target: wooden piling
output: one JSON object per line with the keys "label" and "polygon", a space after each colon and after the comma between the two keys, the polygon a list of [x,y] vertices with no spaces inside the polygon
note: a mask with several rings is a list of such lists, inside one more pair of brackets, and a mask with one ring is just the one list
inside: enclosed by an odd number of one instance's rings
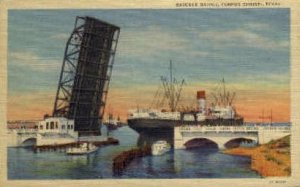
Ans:
{"label": "wooden piling", "polygon": [[134,158],[141,157],[149,155],[151,155],[151,147],[149,146],[145,146],[141,148],[136,148],[126,151],[125,151],[118,155],[113,159],[113,170],[114,174],[118,174],[122,173],[122,172],[126,167]]}

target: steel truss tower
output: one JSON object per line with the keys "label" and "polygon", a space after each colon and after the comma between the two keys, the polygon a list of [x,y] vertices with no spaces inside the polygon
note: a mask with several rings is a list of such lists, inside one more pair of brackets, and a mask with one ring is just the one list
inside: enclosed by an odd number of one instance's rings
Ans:
{"label": "steel truss tower", "polygon": [[99,20],[91,17],[77,17],[75,23],[74,29],[66,44],[65,52],[54,105],[53,116],[60,117],[65,117],[69,119],[74,119],[75,123],[75,130],[78,131],[80,136],[85,135],[100,135],[101,133],[100,129],[103,116],[110,78],[111,78],[113,63],[120,31],[119,27]]}

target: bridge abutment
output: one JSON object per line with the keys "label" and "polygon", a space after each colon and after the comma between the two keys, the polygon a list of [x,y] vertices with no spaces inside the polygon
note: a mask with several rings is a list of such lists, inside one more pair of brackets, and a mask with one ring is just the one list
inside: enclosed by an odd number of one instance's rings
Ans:
{"label": "bridge abutment", "polygon": [[259,138],[259,144],[264,144],[270,142],[271,140],[275,140],[291,134],[290,129],[289,127],[282,127],[279,132],[276,127],[260,127],[259,130],[259,135],[258,140]]}

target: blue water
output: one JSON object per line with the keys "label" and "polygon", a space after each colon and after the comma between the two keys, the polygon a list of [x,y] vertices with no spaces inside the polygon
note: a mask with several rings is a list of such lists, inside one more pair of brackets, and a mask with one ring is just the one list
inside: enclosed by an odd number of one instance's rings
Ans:
{"label": "blue water", "polygon": [[61,152],[43,152],[35,153],[31,148],[8,148],[8,179],[90,179],[113,178],[260,178],[258,174],[250,169],[251,162],[250,158],[246,157],[227,155],[222,153],[217,150],[213,149],[178,150],[174,150],[162,156],[150,156],[134,159],[120,175],[115,175],[112,171],[112,159],[121,152],[137,146],[138,134],[128,127],[121,127],[110,134],[120,140],[120,144],[102,147],[96,152],[89,155],[75,156],[68,156]]}

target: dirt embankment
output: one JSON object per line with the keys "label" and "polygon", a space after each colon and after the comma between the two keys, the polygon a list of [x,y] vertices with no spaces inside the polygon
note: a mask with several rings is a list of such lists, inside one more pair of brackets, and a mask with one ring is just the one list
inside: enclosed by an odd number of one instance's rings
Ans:
{"label": "dirt embankment", "polygon": [[263,177],[276,176],[290,176],[291,171],[290,146],[290,135],[282,138],[254,148],[242,148],[242,147],[225,150],[224,153],[228,154],[246,156],[250,156],[252,160],[251,167],[254,171],[255,170],[260,173]]}

